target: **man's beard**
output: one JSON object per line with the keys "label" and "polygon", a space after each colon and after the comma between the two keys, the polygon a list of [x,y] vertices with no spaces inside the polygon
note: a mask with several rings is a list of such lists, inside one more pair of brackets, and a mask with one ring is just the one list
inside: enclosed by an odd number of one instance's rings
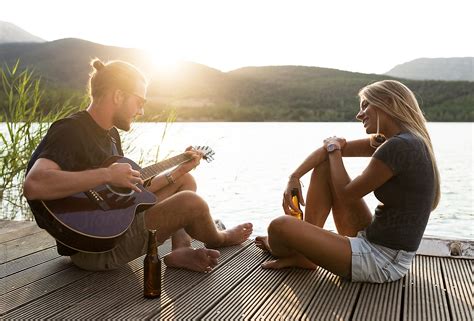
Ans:
{"label": "man's beard", "polygon": [[129,131],[131,126],[129,119],[125,119],[124,116],[125,113],[120,111],[125,110],[125,108],[123,104],[117,113],[116,112],[113,119],[113,123],[116,128],[126,131]]}

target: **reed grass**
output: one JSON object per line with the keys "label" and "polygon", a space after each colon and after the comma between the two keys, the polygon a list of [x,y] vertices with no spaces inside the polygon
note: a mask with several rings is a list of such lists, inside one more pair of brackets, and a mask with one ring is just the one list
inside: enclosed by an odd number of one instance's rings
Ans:
{"label": "reed grass", "polygon": [[54,106],[49,113],[42,112],[42,98],[45,92],[41,87],[41,79],[35,75],[34,71],[29,69],[20,70],[19,61],[13,66],[5,66],[0,71],[3,94],[4,98],[0,115],[0,121],[5,125],[4,130],[0,131],[0,199],[2,216],[6,218],[18,217],[18,210],[26,220],[32,218],[25,199],[21,197],[21,192],[29,159],[42,138],[46,133],[51,123],[77,110],[81,106],[72,106],[67,102],[60,106]]}

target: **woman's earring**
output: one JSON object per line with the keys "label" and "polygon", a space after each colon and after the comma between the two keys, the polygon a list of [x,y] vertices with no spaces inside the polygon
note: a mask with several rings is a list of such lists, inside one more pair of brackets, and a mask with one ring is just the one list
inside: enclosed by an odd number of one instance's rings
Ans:
{"label": "woman's earring", "polygon": [[372,134],[370,137],[370,146],[374,148],[376,148],[383,144],[386,140],[386,138],[383,134],[377,133],[379,134]]}
{"label": "woman's earring", "polygon": [[380,128],[379,123],[379,116],[377,112],[377,133],[370,136],[370,146],[374,148],[376,148],[383,144],[386,140],[386,137],[382,134],[379,131]]}

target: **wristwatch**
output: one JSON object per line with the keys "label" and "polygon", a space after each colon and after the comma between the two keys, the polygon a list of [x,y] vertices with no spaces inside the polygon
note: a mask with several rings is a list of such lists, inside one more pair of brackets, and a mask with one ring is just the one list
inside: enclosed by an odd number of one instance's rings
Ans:
{"label": "wristwatch", "polygon": [[330,144],[328,144],[326,150],[327,148],[327,152],[330,153],[336,151],[334,150],[338,150],[342,149],[336,144],[332,143]]}

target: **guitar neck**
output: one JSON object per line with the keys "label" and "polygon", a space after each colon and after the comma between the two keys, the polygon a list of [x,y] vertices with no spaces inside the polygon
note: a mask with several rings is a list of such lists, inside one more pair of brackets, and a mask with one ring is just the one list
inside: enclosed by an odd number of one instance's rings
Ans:
{"label": "guitar neck", "polygon": [[178,155],[157,163],[141,169],[141,178],[145,181],[149,180],[150,179],[160,173],[166,170],[185,162],[191,159],[191,157],[184,153],[179,155]]}

